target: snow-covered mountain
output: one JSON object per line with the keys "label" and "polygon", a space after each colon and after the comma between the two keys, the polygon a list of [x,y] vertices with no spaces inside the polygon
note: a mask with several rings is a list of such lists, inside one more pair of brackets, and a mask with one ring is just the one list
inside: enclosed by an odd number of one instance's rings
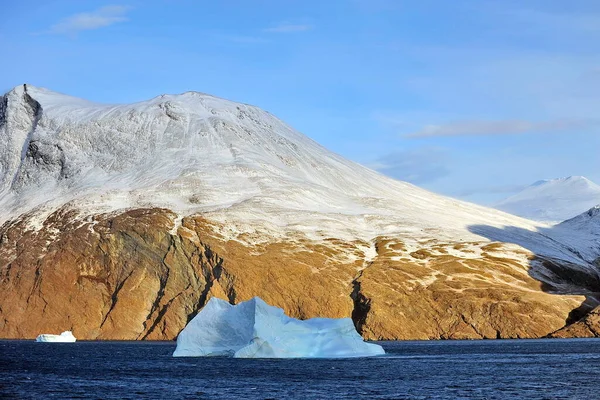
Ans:
{"label": "snow-covered mountain", "polygon": [[579,232],[591,234],[600,236],[600,204],[579,215],[571,219],[562,222],[559,226],[578,231]]}
{"label": "snow-covered mountain", "polygon": [[0,190],[1,221],[41,206],[49,210],[69,202],[81,209],[91,212],[102,212],[139,207],[165,207],[184,215],[200,213],[238,225],[243,230],[258,224],[268,226],[275,231],[294,230],[314,235],[370,238],[382,234],[398,234],[415,239],[435,235],[468,240],[475,237],[468,229],[469,225],[515,226],[534,231],[534,223],[487,208],[437,195],[407,183],[393,180],[330,152],[268,113],[257,108],[194,92],[177,95],[162,95],[148,101],[129,105],[101,105],[31,86],[18,86],[4,97],[5,121],[0,128]]}
{"label": "snow-covered mountain", "polygon": [[583,249],[590,252],[589,258],[595,258],[595,263],[600,268],[600,204],[575,217],[556,225],[556,232],[563,232],[560,236],[562,239],[563,243],[570,243],[572,247]]}
{"label": "snow-covered mountain", "polygon": [[560,222],[574,217],[594,206],[600,204],[600,186],[582,176],[570,176],[570,177],[538,181],[520,192],[496,204],[495,207],[509,213],[533,220],[554,223]]}
{"label": "snow-covered mountain", "polygon": [[580,297],[556,297],[545,292],[579,295],[597,291],[595,280],[570,279],[572,267],[587,277],[597,276],[595,263],[600,254],[593,240],[573,240],[571,227],[555,228],[496,210],[448,198],[382,175],[332,153],[259,108],[195,92],[160,96],[140,103],[115,105],[98,104],[23,84],[0,98],[0,241],[0,318],[5,318],[0,333],[14,338],[32,335],[43,320],[46,331],[66,324],[80,338],[173,338],[212,295],[235,303],[257,295],[298,318],[352,316],[358,329],[369,338],[423,338],[538,337],[563,326],[567,314],[580,303]]}

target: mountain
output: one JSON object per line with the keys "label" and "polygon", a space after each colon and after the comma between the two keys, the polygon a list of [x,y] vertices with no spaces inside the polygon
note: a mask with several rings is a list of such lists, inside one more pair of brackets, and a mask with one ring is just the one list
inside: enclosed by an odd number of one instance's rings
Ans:
{"label": "mountain", "polygon": [[533,220],[557,223],[572,218],[592,207],[600,204],[600,186],[582,176],[572,176],[563,178],[539,181],[494,206],[499,209],[509,213]]}
{"label": "mountain", "polygon": [[[596,206],[585,212],[569,220],[563,222],[556,226],[564,231],[563,238],[579,245],[583,243],[585,247],[595,250],[598,257],[595,262],[596,266],[600,269],[600,206]],[[551,334],[552,337],[564,338],[567,337],[600,337],[600,306],[596,306],[591,312],[581,315],[574,322]],[[597,295],[592,295],[591,299],[597,298]]]}
{"label": "mountain", "polygon": [[213,296],[234,304],[258,296],[296,318],[351,316],[360,334],[371,339],[493,338],[540,337],[563,327],[570,314],[599,288],[596,260],[599,256],[592,239],[580,242],[568,240],[569,229],[558,229],[484,207],[447,198],[386,177],[332,153],[259,108],[195,92],[161,96],[135,104],[98,104],[23,84],[2,96],[0,107],[0,337],[29,338],[43,332],[70,330],[80,339],[173,339]]}
{"label": "mountain", "polygon": [[558,226],[570,229],[572,229],[585,234],[596,235],[600,235],[600,205],[591,208],[587,211],[575,217],[565,221]]}

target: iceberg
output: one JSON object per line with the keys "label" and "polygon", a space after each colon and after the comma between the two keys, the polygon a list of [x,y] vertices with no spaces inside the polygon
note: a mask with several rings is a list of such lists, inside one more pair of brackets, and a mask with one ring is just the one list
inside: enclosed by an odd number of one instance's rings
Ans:
{"label": "iceberg", "polygon": [[63,331],[60,335],[52,334],[41,334],[36,337],[36,342],[60,342],[69,343],[77,341],[71,331]]}
{"label": "iceberg", "polygon": [[230,356],[238,358],[340,358],[377,356],[385,353],[381,346],[365,342],[356,330],[350,318],[335,319],[325,318],[316,318],[305,320],[298,320],[287,316],[281,308],[271,306],[258,297],[232,306],[226,301],[213,297],[200,312],[187,325],[178,336],[174,357],[223,356]]}

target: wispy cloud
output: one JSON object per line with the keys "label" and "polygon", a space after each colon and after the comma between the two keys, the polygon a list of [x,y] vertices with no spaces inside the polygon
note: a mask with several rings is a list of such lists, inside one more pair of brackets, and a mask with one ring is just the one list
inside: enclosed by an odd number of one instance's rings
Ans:
{"label": "wispy cloud", "polygon": [[405,135],[408,138],[422,138],[433,137],[454,136],[477,135],[481,136],[488,135],[497,135],[552,132],[567,131],[579,129],[585,129],[598,124],[598,121],[584,120],[571,120],[566,119],[562,120],[544,121],[537,122],[521,120],[472,121],[459,121],[436,125],[426,125],[421,130]]}
{"label": "wispy cloud", "polygon": [[272,33],[291,33],[308,31],[313,29],[313,25],[303,24],[298,24],[282,23],[275,26],[269,28],[263,29],[263,32]]}
{"label": "wispy cloud", "polygon": [[130,8],[126,6],[113,5],[103,7],[91,12],[79,13],[66,18],[54,25],[50,27],[50,33],[61,34],[75,34],[82,31],[89,30],[93,30],[109,26],[118,23],[127,21],[126,13]]}
{"label": "wispy cloud", "polygon": [[390,153],[380,158],[368,166],[384,174],[397,179],[417,184],[422,184],[434,181],[450,174],[450,170],[447,166],[448,159],[448,155],[445,150],[437,147],[422,148],[407,150],[402,150]]}

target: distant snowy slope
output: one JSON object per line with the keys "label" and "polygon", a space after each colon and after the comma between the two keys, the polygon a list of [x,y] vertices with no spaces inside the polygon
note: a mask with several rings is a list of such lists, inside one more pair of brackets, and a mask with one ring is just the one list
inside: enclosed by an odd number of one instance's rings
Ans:
{"label": "distant snowy slope", "polygon": [[526,218],[538,221],[551,222],[560,222],[574,217],[599,204],[600,204],[600,186],[582,176],[572,176],[570,177],[539,181],[520,192],[498,203],[495,207],[506,212]]}
{"label": "distant snowy slope", "polygon": [[600,236],[600,205],[598,205],[581,214],[558,225],[560,227],[565,227],[577,230],[583,233],[589,233],[595,235]]}
{"label": "distant snowy slope", "polygon": [[570,243],[572,247],[577,248],[581,251],[587,252],[587,254],[581,254],[588,259],[596,259],[595,263],[600,267],[600,204],[573,218],[556,225],[555,237],[565,243]]}

